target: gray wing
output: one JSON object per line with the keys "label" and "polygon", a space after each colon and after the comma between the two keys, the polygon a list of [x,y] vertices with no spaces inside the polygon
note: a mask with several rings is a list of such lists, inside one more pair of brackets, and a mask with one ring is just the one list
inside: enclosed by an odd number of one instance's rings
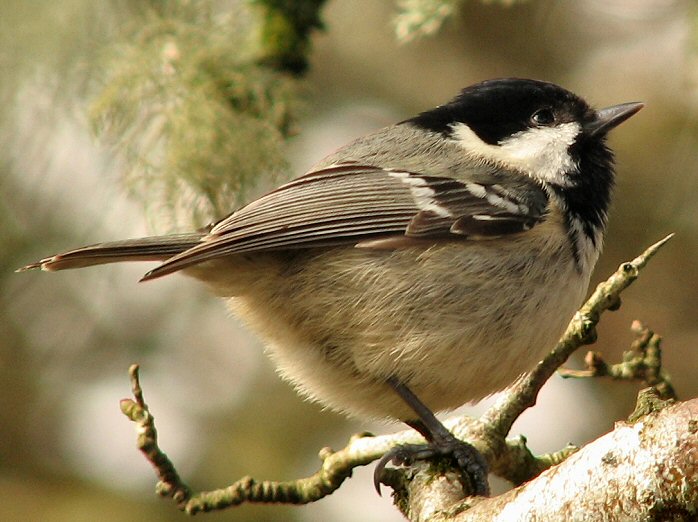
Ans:
{"label": "gray wing", "polygon": [[347,244],[366,244],[383,239],[399,237],[432,240],[468,238],[473,239],[488,238],[527,231],[544,217],[547,205],[547,195],[539,186],[517,174],[510,173],[511,183],[505,179],[506,173],[499,172],[489,183],[460,181],[453,179],[367,165],[340,164],[309,173],[273,191],[235,212],[215,225],[200,244],[173,257],[146,275],[143,279],[152,279],[210,259],[234,254],[283,249],[294,249]]}

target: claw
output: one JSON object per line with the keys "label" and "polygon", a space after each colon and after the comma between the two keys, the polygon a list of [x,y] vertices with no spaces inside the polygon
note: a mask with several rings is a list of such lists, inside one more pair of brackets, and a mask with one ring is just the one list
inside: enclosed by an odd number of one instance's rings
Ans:
{"label": "claw", "polygon": [[388,451],[377,463],[373,476],[374,486],[379,496],[381,496],[380,485],[383,472],[389,462],[397,466],[411,466],[415,461],[428,459],[434,456],[439,452],[431,445],[407,444],[403,444],[395,447]]}
{"label": "claw", "polygon": [[378,495],[382,497],[381,488],[381,479],[385,468],[387,464],[392,458],[389,451],[380,459],[376,466],[374,470],[373,477],[373,481],[374,487]]}
{"label": "claw", "polygon": [[374,470],[373,479],[375,490],[381,497],[381,478],[388,463],[398,466],[409,466],[420,460],[425,460],[439,456],[450,456],[456,460],[458,466],[471,482],[473,496],[489,496],[489,485],[487,480],[488,466],[483,456],[471,445],[454,438],[452,441],[444,442],[441,446],[433,443],[425,444],[407,444],[394,447],[379,460]]}

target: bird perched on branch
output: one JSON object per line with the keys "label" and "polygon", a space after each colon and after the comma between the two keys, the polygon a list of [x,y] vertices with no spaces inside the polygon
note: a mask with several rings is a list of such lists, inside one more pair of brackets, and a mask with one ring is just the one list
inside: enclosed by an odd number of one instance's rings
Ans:
{"label": "bird perched on branch", "polygon": [[641,103],[627,103],[595,111],[581,98],[554,84],[525,79],[497,79],[469,86],[450,102],[354,141],[324,159],[309,172],[245,206],[200,232],[101,243],[52,256],[20,269],[62,270],[123,261],[161,261],[141,279],[146,282],[178,271],[203,281],[269,344],[270,354],[282,374],[304,395],[332,409],[352,415],[403,420],[424,435],[427,444],[396,447],[377,466],[376,484],[387,462],[403,463],[435,455],[452,454],[472,480],[474,494],[487,494],[486,462],[472,446],[455,438],[431,412],[454,408],[504,389],[549,351],[584,298],[592,270],[600,253],[614,178],[612,153],[605,144],[607,132],[643,108]]}

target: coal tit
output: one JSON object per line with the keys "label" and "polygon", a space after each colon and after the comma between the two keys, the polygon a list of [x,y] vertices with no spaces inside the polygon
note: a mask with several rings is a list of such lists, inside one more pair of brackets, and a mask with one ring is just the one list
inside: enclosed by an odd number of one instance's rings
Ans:
{"label": "coal tit", "polygon": [[[50,257],[26,267],[52,271],[121,261],[144,260],[162,261],[142,279],[150,280],[179,271],[201,280],[229,302],[230,308],[265,340],[282,376],[294,384],[301,394],[332,409],[352,415],[403,420],[423,434],[428,442],[419,455],[452,452],[474,478],[475,493],[487,494],[486,464],[472,447],[456,440],[431,413],[451,409],[504,389],[548,352],[585,296],[590,275],[600,253],[614,179],[613,157],[605,142],[607,132],[640,110],[642,103],[627,103],[595,111],[581,98],[550,82],[511,78],[486,81],[466,88],[453,100],[417,116],[358,139],[327,157],[304,175],[237,210],[203,231],[98,244]],[[410,461],[399,448],[385,457],[379,468],[392,459]]]}

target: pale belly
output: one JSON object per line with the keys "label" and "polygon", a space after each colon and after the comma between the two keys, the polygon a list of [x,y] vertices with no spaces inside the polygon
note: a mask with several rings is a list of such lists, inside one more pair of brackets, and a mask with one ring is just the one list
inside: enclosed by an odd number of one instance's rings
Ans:
{"label": "pale belly", "polygon": [[350,247],[328,251],[301,251],[289,258],[278,258],[278,268],[255,280],[246,290],[230,300],[230,307],[267,341],[270,354],[282,376],[294,384],[302,394],[334,410],[366,417],[414,418],[414,414],[384,382],[391,375],[399,378],[434,411],[451,409],[504,389],[552,348],[585,295],[590,274],[579,274],[565,242],[555,242],[542,235],[532,251],[518,252],[515,241],[455,242],[419,250],[369,251]]}

